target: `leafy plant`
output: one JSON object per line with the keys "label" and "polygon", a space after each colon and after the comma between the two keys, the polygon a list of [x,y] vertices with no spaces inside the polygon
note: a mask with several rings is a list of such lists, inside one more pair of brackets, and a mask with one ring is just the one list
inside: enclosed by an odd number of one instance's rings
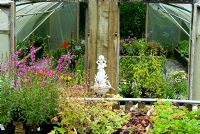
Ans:
{"label": "leafy plant", "polygon": [[[140,57],[138,59],[134,59],[130,57],[125,59],[120,62],[120,70],[121,68],[120,75],[120,80],[122,81],[126,81],[126,83],[131,83],[131,89],[129,85],[129,87],[128,91],[132,96],[133,97],[159,97],[163,95],[164,93],[163,88],[165,84],[165,82],[163,72],[163,67],[166,59],[163,57],[156,57],[153,55],[151,55],[147,57],[143,54],[145,53],[141,53]],[[120,90],[123,91],[122,89],[122,85],[120,85]]]}
{"label": "leafy plant", "polygon": [[18,61],[18,57],[20,53],[19,51],[15,52],[12,57],[11,63],[5,66],[7,67],[5,71],[3,72],[12,72],[10,76],[14,77],[13,78],[12,82],[8,83],[8,85],[14,88],[14,95],[9,99],[15,99],[15,103],[14,109],[21,112],[21,117],[20,118],[29,125],[38,126],[46,122],[53,116],[57,113],[56,109],[60,86],[59,81],[58,72],[51,69],[51,62],[48,58],[44,58],[40,61],[36,62],[36,54],[35,56],[36,51],[34,47],[32,47],[30,51],[30,63],[28,63],[25,59],[21,62]]}
{"label": "leafy plant", "polygon": [[160,44],[156,42],[147,42],[143,39],[140,39],[136,40],[136,39],[130,43],[125,40],[125,42],[122,42],[120,50],[120,54],[124,56],[139,56],[141,52],[142,53],[148,56],[149,54],[150,56],[153,52],[154,55],[160,55],[165,54],[161,51]]}
{"label": "leafy plant", "polygon": [[191,134],[196,134],[200,133],[200,128],[199,111],[195,112],[196,111],[189,111],[185,108],[179,109],[178,107],[174,106],[173,106],[171,102],[160,102],[155,104],[155,108],[154,109],[152,117],[151,115],[152,127],[149,132],[151,134],[151,133],[155,134],[166,133],[177,133],[184,134],[186,133]]}
{"label": "leafy plant", "polygon": [[10,122],[11,124],[13,112],[14,106],[14,102],[13,95],[14,89],[11,84],[12,84],[13,79],[14,78],[7,73],[9,72],[4,73],[2,69],[1,67],[0,72],[0,124],[3,124],[5,128]]}
{"label": "leafy plant", "polygon": [[[78,133],[83,133],[81,134],[88,133],[100,134],[105,133],[111,133],[116,132],[118,128],[121,128],[122,124],[126,123],[129,119],[129,115],[125,115],[123,111],[119,110],[114,110],[112,109],[113,103],[105,101],[104,102],[90,101],[75,99],[77,98],[71,99],[65,99],[68,95],[64,90],[63,92],[64,98],[61,102],[60,109],[60,114],[59,116],[54,118],[54,120],[62,119],[58,123],[59,127],[54,129],[62,133],[69,133],[73,131],[74,131],[74,127],[76,129]],[[69,92],[71,93],[75,91],[74,90]]]}
{"label": "leafy plant", "polygon": [[[184,71],[175,71],[172,75],[171,77],[167,78],[167,86],[171,88],[172,89],[168,91],[168,95],[166,92],[166,97],[168,98],[183,99],[187,99],[188,90],[187,75]],[[171,97],[170,97],[169,93],[170,91],[172,95],[173,93],[173,98],[171,94]]]}
{"label": "leafy plant", "polygon": [[136,82],[137,84],[136,89],[141,91],[142,93],[141,95],[144,97],[158,97],[162,96],[163,92],[163,88],[165,83],[162,70],[163,68],[164,62],[165,60],[161,58],[159,60],[159,58],[152,55],[148,59],[144,57],[140,57],[140,59],[138,63],[133,67],[133,71],[134,73],[132,77]]}
{"label": "leafy plant", "polygon": [[183,40],[185,41],[181,41],[178,45],[178,50],[181,52],[182,56],[187,56],[188,58],[189,52],[189,41],[187,40]]}
{"label": "leafy plant", "polygon": [[36,55],[37,58],[41,58],[42,56],[42,54],[46,53],[43,51],[47,51],[48,38],[50,37],[46,36],[47,37],[34,36],[34,35],[29,38],[23,41],[17,41],[16,48],[17,51],[21,50],[20,51],[19,56],[17,56],[21,59],[28,55],[30,51],[30,48],[33,46],[37,48],[40,47],[44,47],[41,50],[40,49]]}
{"label": "leafy plant", "polygon": [[75,71],[76,65],[79,65],[75,63],[80,59],[78,58],[80,58],[84,56],[85,52],[85,44],[79,41],[73,40],[70,41],[64,41],[60,48],[55,49],[57,50],[49,51],[47,54],[47,55],[52,56],[53,60],[53,66],[54,68],[57,67],[58,63],[60,57],[67,55],[69,55],[69,60],[70,62],[68,71]]}
{"label": "leafy plant", "polygon": [[[42,123],[46,123],[50,118],[56,115],[57,111],[56,111],[58,95],[59,93],[58,87],[58,83],[56,83],[55,79],[45,77],[41,76],[40,78],[33,78],[35,77],[30,71],[30,75],[29,80],[31,80],[31,83],[27,82],[27,83],[24,82],[21,86],[21,92],[20,97],[22,97],[20,106],[22,110],[22,114],[24,115],[23,119],[27,122],[28,125],[35,126],[33,125],[38,126],[42,124]],[[44,80],[45,78],[45,82]]]}

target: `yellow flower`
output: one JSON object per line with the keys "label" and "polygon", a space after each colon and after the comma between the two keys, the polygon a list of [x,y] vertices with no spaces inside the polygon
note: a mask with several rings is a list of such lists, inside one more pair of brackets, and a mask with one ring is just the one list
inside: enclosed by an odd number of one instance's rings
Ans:
{"label": "yellow flower", "polygon": [[69,76],[65,76],[64,79],[65,80],[69,81],[70,80],[73,78]]}

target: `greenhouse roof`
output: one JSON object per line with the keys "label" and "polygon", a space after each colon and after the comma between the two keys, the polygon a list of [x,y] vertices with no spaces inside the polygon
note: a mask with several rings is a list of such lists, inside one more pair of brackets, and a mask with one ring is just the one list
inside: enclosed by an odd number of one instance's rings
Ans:
{"label": "greenhouse roof", "polygon": [[33,30],[38,28],[51,14],[52,13],[58,8],[59,8],[60,4],[59,2],[45,2],[33,3],[17,2],[16,7],[16,29],[15,29],[18,39],[25,39],[31,34]]}

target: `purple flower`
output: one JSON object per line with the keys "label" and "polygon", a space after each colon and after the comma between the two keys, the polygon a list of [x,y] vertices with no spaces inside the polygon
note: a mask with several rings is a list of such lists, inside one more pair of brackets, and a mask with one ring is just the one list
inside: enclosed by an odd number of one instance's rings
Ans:
{"label": "purple flower", "polygon": [[64,58],[64,60],[65,62],[69,60],[71,56],[71,53],[69,51],[68,53]]}
{"label": "purple flower", "polygon": [[39,71],[43,68],[40,66],[39,66],[36,65],[32,67],[34,71]]}
{"label": "purple flower", "polygon": [[21,51],[21,49],[19,49],[19,50],[15,52],[12,56],[12,60],[15,61],[16,61]]}
{"label": "purple flower", "polygon": [[30,55],[31,59],[30,64],[33,65],[35,61],[35,55],[36,51],[35,47],[32,46],[30,51]]}
{"label": "purple flower", "polygon": [[62,71],[62,67],[63,59],[61,56],[58,61],[57,71],[58,69],[58,71]]}
{"label": "purple flower", "polygon": [[48,70],[46,74],[44,75],[47,77],[51,77],[53,73],[53,71],[52,70]]}

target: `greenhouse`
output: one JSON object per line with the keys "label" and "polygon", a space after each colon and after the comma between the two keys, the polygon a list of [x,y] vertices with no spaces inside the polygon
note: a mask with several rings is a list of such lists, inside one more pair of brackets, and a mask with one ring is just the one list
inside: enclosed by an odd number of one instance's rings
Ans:
{"label": "greenhouse", "polygon": [[199,37],[200,29],[200,0],[194,0],[74,0],[42,0],[38,1],[32,0],[0,0],[0,134],[122,134],[142,134],[179,133],[200,134],[200,128],[200,69],[200,41]]}

